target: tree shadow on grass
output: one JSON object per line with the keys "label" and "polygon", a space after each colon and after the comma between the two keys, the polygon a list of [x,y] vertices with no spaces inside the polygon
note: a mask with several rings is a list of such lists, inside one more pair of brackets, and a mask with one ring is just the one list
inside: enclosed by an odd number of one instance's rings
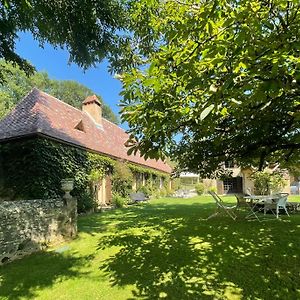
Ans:
{"label": "tree shadow on grass", "polygon": [[[86,273],[79,271],[80,267],[87,265],[93,258],[93,256],[80,257],[76,257],[73,255],[64,253],[64,254],[59,253],[53,252],[40,252],[0,267],[0,299],[16,300],[17,299],[30,298],[34,299],[38,290],[51,287],[55,283],[63,280],[86,275]],[[16,263],[17,265],[17,273],[16,270]]]}
{"label": "tree shadow on grass", "polygon": [[109,215],[107,220],[112,216],[116,222],[115,230],[102,237],[99,241],[99,250],[114,246],[120,247],[119,251],[105,260],[101,266],[110,278],[112,285],[120,287],[133,284],[137,287],[133,292],[133,299],[141,298],[146,299],[293,299],[299,299],[299,273],[300,219],[298,215],[293,219],[283,218],[279,221],[269,222],[248,222],[243,219],[235,221],[225,217],[204,220],[212,211],[212,205],[206,204],[176,205],[160,205],[146,206],[141,209],[133,208]]}

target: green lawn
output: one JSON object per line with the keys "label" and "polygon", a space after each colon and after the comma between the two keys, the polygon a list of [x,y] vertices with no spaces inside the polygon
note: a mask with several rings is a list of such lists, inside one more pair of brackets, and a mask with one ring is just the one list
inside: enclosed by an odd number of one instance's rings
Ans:
{"label": "green lawn", "polygon": [[[35,254],[0,268],[0,299],[109,299],[203,299],[300,299],[300,214],[289,217],[283,216],[278,220],[269,214],[264,222],[247,221],[242,218],[234,221],[226,217],[221,217],[205,220],[213,211],[214,205],[211,197],[206,196],[190,199],[166,199],[154,200],[147,204],[79,218],[79,235],[76,240],[46,252]],[[300,199],[289,197],[294,201]],[[231,201],[230,197],[224,199]]]}

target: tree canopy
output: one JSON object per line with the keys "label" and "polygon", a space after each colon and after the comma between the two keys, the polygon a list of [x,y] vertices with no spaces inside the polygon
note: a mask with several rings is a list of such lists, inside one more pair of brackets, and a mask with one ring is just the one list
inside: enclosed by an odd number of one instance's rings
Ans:
{"label": "tree canopy", "polygon": [[[81,84],[75,81],[50,79],[47,73],[43,72],[37,72],[28,77],[25,72],[18,67],[14,67],[13,65],[2,61],[1,63],[6,71],[3,74],[4,83],[0,87],[0,119],[8,113],[34,86],[46,92],[71,105],[80,109],[83,100],[88,96],[95,94],[93,91]],[[112,111],[108,105],[104,103],[101,96],[97,95],[98,99],[102,102],[103,116],[114,123],[118,124],[118,118]]]}
{"label": "tree canopy", "polygon": [[233,158],[240,166],[253,165],[261,169],[269,162],[280,162],[286,165],[299,163],[300,145],[299,127],[300,115],[300,4],[298,0],[185,0],[143,1],[131,1],[130,7],[132,38],[123,57],[128,60],[128,69],[119,76],[123,83],[122,120],[128,122],[133,138],[127,143],[130,147],[129,152],[140,150],[143,155],[156,158],[166,155],[178,160],[180,167],[205,175],[211,175],[219,169],[221,162]]}
{"label": "tree canopy", "polygon": [[[15,42],[20,31],[27,31],[31,32],[34,38],[42,45],[47,41],[55,47],[66,48],[70,54],[70,61],[77,63],[81,67],[86,68],[101,60],[115,47],[117,34],[115,33],[124,27],[123,20],[124,10],[121,1],[115,0],[50,0],[0,0],[0,58],[13,63],[17,65],[28,74],[32,74],[34,70],[33,66],[15,52]],[[0,69],[0,81],[4,70]]]}

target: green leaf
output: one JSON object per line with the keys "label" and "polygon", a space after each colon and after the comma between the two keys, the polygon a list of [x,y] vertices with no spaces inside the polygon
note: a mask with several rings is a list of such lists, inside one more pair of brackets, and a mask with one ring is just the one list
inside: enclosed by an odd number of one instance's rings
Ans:
{"label": "green leaf", "polygon": [[228,113],[228,111],[226,107],[223,107],[220,112],[222,114],[220,115],[226,116]]}
{"label": "green leaf", "polygon": [[210,113],[213,109],[214,108],[214,104],[211,104],[211,105],[207,107],[201,112],[200,116],[200,120],[203,121]]}

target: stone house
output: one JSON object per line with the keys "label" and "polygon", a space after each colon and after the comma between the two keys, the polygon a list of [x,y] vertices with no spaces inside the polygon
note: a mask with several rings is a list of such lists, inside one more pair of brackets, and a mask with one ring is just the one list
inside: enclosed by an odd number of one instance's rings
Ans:
{"label": "stone house", "polygon": [[300,195],[300,178],[299,176],[295,176],[293,175],[291,176],[290,177],[290,183],[291,181],[290,190],[291,194],[298,195]]}
{"label": "stone house", "polygon": [[[231,173],[231,177],[224,179],[203,179],[203,183],[207,190],[211,189],[215,190],[219,194],[239,194],[246,193],[249,191],[254,192],[254,183],[251,176],[255,169],[249,168],[242,168],[238,166],[231,161],[226,161],[223,166],[225,170]],[[200,178],[199,175],[192,173],[185,173],[180,176],[181,180],[187,185],[188,183],[192,184],[193,183],[199,182]],[[290,177],[288,173],[284,172],[285,185],[282,192],[290,193]],[[277,165],[272,168],[268,168],[267,171],[271,173],[279,169]]]}
{"label": "stone house", "polygon": [[[95,95],[87,97],[82,103],[82,110],[77,109],[54,97],[35,88],[15,107],[15,109],[0,121],[0,145],[13,142],[19,145],[22,141],[30,139],[34,140],[38,138],[57,142],[68,147],[82,149],[90,153],[95,153],[117,161],[127,162],[135,166],[167,176],[169,176],[172,170],[168,164],[161,160],[148,159],[146,160],[137,153],[130,155],[126,154],[128,149],[125,144],[129,137],[127,133],[121,128],[102,117],[102,109],[101,104]],[[110,204],[112,195],[111,188],[111,177],[108,172],[99,182],[97,190],[97,197],[99,204]],[[145,172],[134,172],[134,179],[133,188],[145,184]],[[0,177],[4,178],[9,174],[5,174],[6,170],[1,167],[1,156],[0,158]],[[18,172],[18,165],[14,171]],[[159,178],[161,185],[163,178]],[[42,172],[43,166],[40,166]]]}

